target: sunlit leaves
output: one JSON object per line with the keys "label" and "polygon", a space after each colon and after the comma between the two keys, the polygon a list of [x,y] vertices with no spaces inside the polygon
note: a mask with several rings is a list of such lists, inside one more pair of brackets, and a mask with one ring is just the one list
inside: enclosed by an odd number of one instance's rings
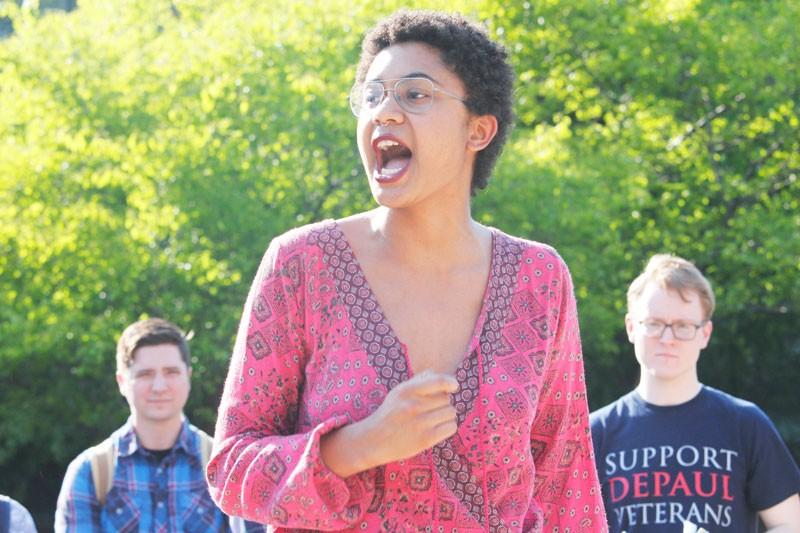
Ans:
{"label": "sunlit leaves", "polygon": [[[797,116],[798,70],[786,66],[798,62],[798,36],[788,28],[800,20],[798,3],[709,2],[684,0],[665,2],[533,2],[503,10],[486,1],[483,11],[514,56],[519,79],[517,93],[519,120],[514,142],[486,197],[477,199],[488,220],[555,244],[571,263],[581,304],[587,365],[599,380],[594,399],[608,400],[630,386],[635,366],[621,332],[625,288],[651,253],[669,251],[691,258],[712,278],[719,296],[718,327],[706,361],[735,360],[745,367],[756,359],[741,352],[746,338],[760,338],[759,325],[779,317],[798,317],[800,296],[800,242],[797,181],[800,134]],[[757,342],[744,351],[758,350],[763,364],[781,359],[788,345],[797,354],[797,335],[788,330],[767,348]],[[748,372],[749,386],[714,367],[719,386],[755,390],[759,372]],[[541,132],[566,125],[569,134],[558,136]],[[619,372],[620,361],[627,361],[626,372]],[[516,204],[527,205],[524,218]],[[752,328],[741,328],[745,316]]]}
{"label": "sunlit leaves", "polygon": [[[14,19],[15,35],[0,42],[0,435],[0,465],[16,464],[9,477],[26,483],[25,468],[39,468],[39,458],[52,457],[50,477],[59,478],[66,460],[120,422],[126,409],[112,381],[114,340],[126,324],[142,316],[160,314],[194,331],[194,385],[190,408],[193,420],[210,429],[231,343],[249,281],[270,238],[294,225],[351,214],[372,205],[354,140],[355,123],[346,102],[363,32],[382,16],[408,4],[400,1],[117,1],[86,0],[70,15],[0,3],[0,10]],[[630,388],[637,370],[622,330],[626,287],[652,252],[672,251],[695,260],[714,282],[719,302],[714,339],[704,359],[705,380],[776,408],[791,404],[785,362],[798,354],[796,327],[800,297],[800,120],[798,115],[800,3],[789,0],[766,2],[682,0],[635,2],[583,0],[514,2],[429,0],[415,6],[459,10],[479,20],[507,46],[517,73],[517,125],[488,189],[474,200],[474,216],[501,229],[555,245],[571,266],[578,296],[592,403],[596,406]]]}

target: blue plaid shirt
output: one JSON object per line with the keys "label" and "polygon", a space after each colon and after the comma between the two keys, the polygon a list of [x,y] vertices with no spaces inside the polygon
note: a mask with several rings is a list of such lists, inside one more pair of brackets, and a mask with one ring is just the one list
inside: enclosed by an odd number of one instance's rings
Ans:
{"label": "blue plaid shirt", "polygon": [[[212,532],[245,531],[243,522],[231,521],[215,505],[209,495],[201,463],[199,430],[185,419],[175,445],[161,460],[140,446],[130,420],[110,436],[115,441],[117,457],[113,484],[102,507],[97,499],[91,471],[90,450],[82,452],[68,467],[57,504],[55,527],[56,532],[143,532],[164,533],[181,531],[190,532]],[[254,524],[247,524],[247,531],[264,529]]]}

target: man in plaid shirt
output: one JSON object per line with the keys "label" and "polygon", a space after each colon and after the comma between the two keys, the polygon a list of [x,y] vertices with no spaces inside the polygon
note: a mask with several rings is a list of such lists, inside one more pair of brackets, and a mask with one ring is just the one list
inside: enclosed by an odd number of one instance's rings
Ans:
{"label": "man in plaid shirt", "polygon": [[[187,337],[174,325],[162,319],[155,318],[136,322],[125,329],[118,343],[116,379],[121,393],[128,402],[131,414],[129,420],[102,444],[81,453],[68,467],[57,504],[55,526],[56,532],[118,531],[172,532],[176,531],[221,532],[244,530],[246,525],[238,519],[230,519],[217,508],[209,496],[205,479],[203,444],[209,437],[186,420],[182,410],[189,396],[191,371]],[[250,524],[247,529],[262,528]]]}

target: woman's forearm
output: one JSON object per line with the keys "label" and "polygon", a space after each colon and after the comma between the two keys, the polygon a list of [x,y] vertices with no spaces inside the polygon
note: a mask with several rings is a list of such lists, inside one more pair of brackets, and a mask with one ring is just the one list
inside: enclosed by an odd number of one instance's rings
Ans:
{"label": "woman's forearm", "polygon": [[334,473],[342,478],[346,478],[376,466],[370,461],[369,444],[363,427],[363,423],[357,422],[339,428],[321,437],[320,444],[320,454],[327,467]]}

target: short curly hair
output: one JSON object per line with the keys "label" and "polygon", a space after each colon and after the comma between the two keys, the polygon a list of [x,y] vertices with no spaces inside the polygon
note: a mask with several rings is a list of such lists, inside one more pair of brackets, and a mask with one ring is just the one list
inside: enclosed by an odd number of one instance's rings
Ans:
{"label": "short curly hair", "polygon": [[382,20],[364,37],[355,83],[362,83],[376,55],[392,45],[411,42],[423,43],[438,50],[445,65],[460,78],[466,89],[466,105],[469,111],[476,115],[493,115],[497,118],[498,128],[495,138],[476,156],[471,185],[472,194],[485,187],[513,124],[514,116],[512,109],[514,74],[504,47],[491,39],[483,28],[460,15],[433,11],[415,10],[401,10]]}

